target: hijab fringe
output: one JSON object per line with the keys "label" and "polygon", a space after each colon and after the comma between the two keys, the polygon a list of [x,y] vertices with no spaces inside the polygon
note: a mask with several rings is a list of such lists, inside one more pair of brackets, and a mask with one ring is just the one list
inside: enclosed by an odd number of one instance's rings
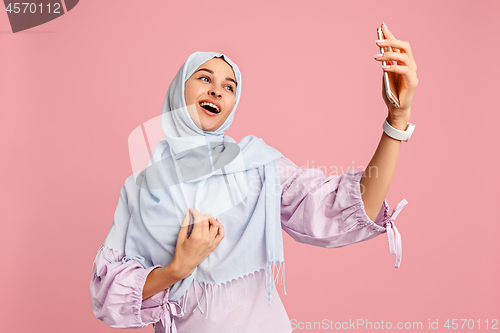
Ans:
{"label": "hijab fringe", "polygon": [[[261,270],[246,274],[230,281],[213,284],[195,280],[193,282],[194,293],[197,301],[197,306],[193,309],[193,313],[198,309],[203,314],[205,314],[205,318],[211,317],[213,313],[215,293],[214,286],[218,285],[218,306],[221,314],[225,313],[228,306],[233,307],[233,283],[237,283],[238,287],[238,291],[236,303],[239,303],[240,293],[240,277],[243,281],[244,287],[243,299],[250,295],[250,288],[251,280],[253,280],[253,286],[251,294],[254,294],[256,289],[260,290],[262,282],[262,276],[264,275],[266,294],[269,302],[274,301],[275,292],[274,288],[275,284],[279,279],[279,274],[281,271],[281,278],[280,282],[283,287],[284,293],[286,296],[285,279],[285,262],[278,262],[268,264],[264,269],[266,271],[262,275]],[[189,291],[189,287],[181,298],[181,308],[186,312]],[[257,280],[255,276],[258,272],[259,277],[258,288],[257,285]],[[198,295],[197,284],[201,290],[201,296]],[[253,274],[253,279],[249,276]]]}

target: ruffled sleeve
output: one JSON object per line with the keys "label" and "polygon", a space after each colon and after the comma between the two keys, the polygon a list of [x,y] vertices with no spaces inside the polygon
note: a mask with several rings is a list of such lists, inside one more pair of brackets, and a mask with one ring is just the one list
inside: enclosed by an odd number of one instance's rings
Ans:
{"label": "ruffled sleeve", "polygon": [[146,268],[138,261],[124,255],[125,249],[125,240],[130,220],[129,201],[132,197],[137,197],[139,188],[135,184],[133,176],[130,176],[125,182],[121,190],[112,225],[109,230],[104,243],[100,248],[94,262],[90,290],[93,311],[96,317],[112,327],[119,328],[141,328],[153,323],[157,326],[159,322],[167,332],[176,332],[174,317],[183,315],[182,309],[177,302],[168,301],[170,288],[162,291],[143,301],[142,295],[145,282],[150,272],[159,267],[158,265]]}
{"label": "ruffled sleeve", "polygon": [[114,328],[140,328],[161,321],[163,326],[169,328],[168,332],[176,332],[175,325],[173,321],[173,316],[180,316],[184,314],[178,303],[168,301],[169,289],[162,291],[143,301],[142,296],[143,288],[148,274],[154,269],[161,266],[154,266],[146,269],[138,262],[134,260],[128,260],[121,254],[116,251],[105,246],[101,246],[95,259],[93,276],[90,288],[93,312],[97,318]]}
{"label": "ruffled sleeve", "polygon": [[401,237],[393,221],[407,202],[403,199],[396,207],[393,213],[389,214],[389,206],[385,200],[374,222],[366,214],[360,191],[360,180],[364,172],[349,170],[341,175],[325,176],[321,169],[302,169],[286,158],[277,159],[282,189],[281,221],[283,230],[289,234],[292,238],[299,242],[322,247],[340,247],[359,242],[369,240],[387,231],[390,254],[396,254],[396,263],[395,267],[399,267],[401,260]]}

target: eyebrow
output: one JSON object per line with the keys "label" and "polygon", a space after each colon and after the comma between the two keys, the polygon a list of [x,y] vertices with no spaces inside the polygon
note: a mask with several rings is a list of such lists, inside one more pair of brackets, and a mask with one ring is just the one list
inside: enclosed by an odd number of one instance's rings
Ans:
{"label": "eyebrow", "polygon": [[[204,71],[208,72],[212,74],[214,74],[214,72],[212,70],[204,68],[199,68],[201,69],[198,69],[195,73],[199,71]],[[237,84],[237,82],[233,79],[229,77],[226,77],[226,80],[232,81],[236,86]]]}

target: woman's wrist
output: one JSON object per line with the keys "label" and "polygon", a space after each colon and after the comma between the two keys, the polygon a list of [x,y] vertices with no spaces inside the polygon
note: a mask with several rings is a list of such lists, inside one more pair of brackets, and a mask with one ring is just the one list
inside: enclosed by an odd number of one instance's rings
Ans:
{"label": "woman's wrist", "polygon": [[174,266],[168,265],[163,267],[159,267],[152,270],[147,277],[143,289],[143,294],[142,300],[146,299],[159,292],[168,288],[177,282],[183,279],[180,273]]}
{"label": "woman's wrist", "polygon": [[181,280],[189,276],[192,272],[193,271],[189,272],[187,268],[182,265],[176,263],[178,262],[174,259],[171,263],[164,267],[163,268],[164,274],[176,278],[177,280]]}
{"label": "woman's wrist", "polygon": [[408,115],[398,117],[392,116],[388,116],[386,119],[389,124],[394,128],[398,130],[404,131],[407,129],[409,120],[409,113],[408,111]]}

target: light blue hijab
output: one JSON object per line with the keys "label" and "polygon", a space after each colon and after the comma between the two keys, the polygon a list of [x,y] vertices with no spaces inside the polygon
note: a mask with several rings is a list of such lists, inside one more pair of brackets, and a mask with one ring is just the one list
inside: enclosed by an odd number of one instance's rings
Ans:
{"label": "light blue hijab", "polygon": [[[174,255],[177,237],[184,215],[184,210],[190,207],[219,219],[224,226],[225,237],[216,248],[195,270],[190,276],[171,286],[169,301],[176,301],[187,292],[190,284],[195,280],[206,285],[225,284],[266,268],[265,282],[268,298],[272,300],[275,268],[283,269],[284,259],[280,217],[281,191],[276,159],[283,156],[280,152],[265,144],[263,140],[251,135],[245,137],[238,143],[224,133],[232,123],[241,94],[242,81],[239,69],[226,55],[213,52],[195,52],[188,57],[169,86],[163,106],[161,122],[166,139],[159,142],[148,165],[133,182],[137,196],[128,195],[128,204],[130,215],[130,221],[114,221],[103,245],[125,252],[125,260],[138,260],[146,268],[156,265],[164,266],[170,263]],[[184,92],[185,83],[202,64],[215,57],[222,57],[233,69],[237,83],[234,108],[222,126],[213,132],[201,130],[192,120],[185,105]],[[113,226],[128,222],[128,227],[120,232],[113,230]]]}

